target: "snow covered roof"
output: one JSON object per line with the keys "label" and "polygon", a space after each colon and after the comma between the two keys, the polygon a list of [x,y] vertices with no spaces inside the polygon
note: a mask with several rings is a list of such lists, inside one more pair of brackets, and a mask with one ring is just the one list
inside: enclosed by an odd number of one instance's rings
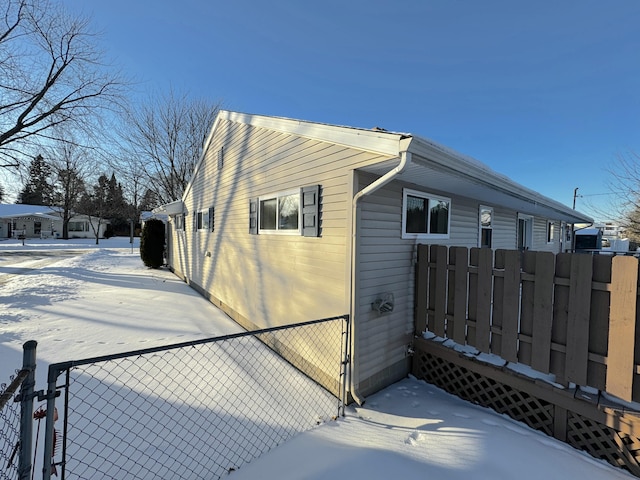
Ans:
{"label": "snow covered roof", "polygon": [[38,217],[39,218],[55,220],[60,219],[60,215],[57,215],[55,207],[44,206],[40,205],[16,204],[0,204],[0,218]]}

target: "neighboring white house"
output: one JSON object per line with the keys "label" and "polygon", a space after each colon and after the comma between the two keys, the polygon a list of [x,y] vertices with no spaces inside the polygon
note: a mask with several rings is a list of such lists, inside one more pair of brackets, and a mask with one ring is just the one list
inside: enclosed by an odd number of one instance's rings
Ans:
{"label": "neighboring white house", "polygon": [[626,234],[626,228],[618,223],[610,221],[604,222],[596,222],[591,226],[600,230],[602,237],[602,250],[605,252],[610,251],[618,253],[624,253],[629,252],[630,242]]}
{"label": "neighboring white house", "polygon": [[[62,238],[63,223],[59,208],[45,206],[21,204],[0,204],[0,238],[16,238],[23,235],[27,238]],[[95,229],[98,229],[98,219],[87,215],[75,214],[71,217],[68,226],[68,238],[95,238]],[[98,236],[102,239],[110,221],[102,219],[100,223]]]}
{"label": "neighboring white house", "polygon": [[[169,215],[168,238],[168,262],[173,271],[247,328],[260,328],[349,314],[352,328],[350,393],[357,399],[372,393],[407,375],[410,365],[408,349],[413,337],[414,273],[417,243],[513,249],[531,249],[558,252],[570,249],[573,223],[591,223],[593,219],[508,179],[479,162],[429,140],[414,135],[329,125],[290,119],[220,111],[205,145],[204,152],[182,199],[154,210]],[[381,314],[371,307],[378,298],[393,295],[394,310]]]}

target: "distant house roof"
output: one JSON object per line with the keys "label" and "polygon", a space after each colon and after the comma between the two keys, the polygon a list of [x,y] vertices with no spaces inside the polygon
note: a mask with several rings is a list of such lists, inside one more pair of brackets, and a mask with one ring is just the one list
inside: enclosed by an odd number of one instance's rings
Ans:
{"label": "distant house roof", "polygon": [[[61,208],[56,206],[29,205],[27,204],[0,204],[0,219],[23,218],[38,218],[52,220],[62,220],[62,215]],[[90,215],[80,214],[75,212],[71,212],[71,218],[76,220],[81,219],[88,219]],[[111,222],[106,219],[102,219],[102,224],[107,224]]]}
{"label": "distant house roof", "polygon": [[17,204],[0,204],[0,218],[11,218],[34,217],[53,220],[59,220],[61,216],[57,215],[56,207],[52,207],[39,205]]}

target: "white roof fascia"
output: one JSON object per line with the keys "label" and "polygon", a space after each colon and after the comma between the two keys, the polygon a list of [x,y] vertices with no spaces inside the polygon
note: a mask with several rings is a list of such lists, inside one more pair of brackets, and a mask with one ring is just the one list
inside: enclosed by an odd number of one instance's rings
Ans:
{"label": "white roof fascia", "polygon": [[231,121],[296,135],[303,137],[341,145],[361,150],[395,157],[399,155],[400,149],[399,143],[405,134],[384,131],[363,129],[346,126],[339,126],[280,117],[274,117],[241,113],[221,110],[218,117]]}
{"label": "white roof fascia", "polygon": [[[594,222],[591,218],[578,212],[559,202],[521,185],[503,175],[496,172],[482,162],[454,151],[435,142],[419,137],[413,137],[411,144],[411,152],[426,159],[442,168],[455,172],[461,177],[490,186],[507,194],[530,202],[540,204],[558,212],[564,217],[569,216],[588,223]],[[414,162],[419,164],[420,160],[414,158]]]}
{"label": "white roof fascia", "polygon": [[57,216],[54,216],[38,212],[34,212],[30,213],[26,212],[24,213],[19,213],[3,215],[0,215],[0,218],[6,218],[4,219],[13,218],[35,217],[39,218],[51,220],[60,220],[61,218]]}
{"label": "white roof fascia", "polygon": [[204,160],[208,147],[212,140],[221,118],[220,113],[223,111],[220,111],[216,117],[213,124],[211,129],[203,145],[203,148],[199,159],[196,165],[189,181],[182,196],[182,201],[186,200],[186,197],[192,186],[193,180],[196,176],[200,169]]}

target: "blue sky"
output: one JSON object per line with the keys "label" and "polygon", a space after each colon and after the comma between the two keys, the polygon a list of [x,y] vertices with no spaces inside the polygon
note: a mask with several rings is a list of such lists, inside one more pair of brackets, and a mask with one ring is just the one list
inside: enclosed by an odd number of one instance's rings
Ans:
{"label": "blue sky", "polygon": [[512,0],[459,1],[455,0],[327,0],[320,2],[285,0],[181,0],[87,2],[78,0],[63,0],[69,9],[92,14],[94,25],[103,32],[102,41],[106,54],[136,81],[141,98],[152,92],[174,90],[221,101],[226,109],[368,128],[376,126],[430,138],[475,158],[524,185],[571,206],[575,187],[579,187],[578,209],[596,216],[589,204],[606,204],[611,200],[607,169],[619,154],[640,149],[640,1],[542,0],[531,2]]}

